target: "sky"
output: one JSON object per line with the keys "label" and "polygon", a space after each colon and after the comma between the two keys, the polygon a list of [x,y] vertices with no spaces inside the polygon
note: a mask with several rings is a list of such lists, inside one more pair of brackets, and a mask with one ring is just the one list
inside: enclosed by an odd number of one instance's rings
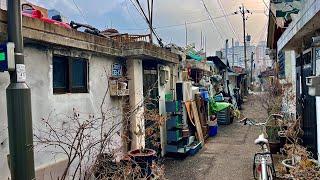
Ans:
{"label": "sky", "polygon": [[[242,4],[253,13],[248,15],[247,26],[247,33],[252,36],[252,43],[256,44],[260,41],[266,41],[267,25],[267,8],[268,0],[203,0],[209,12],[213,19],[213,23],[210,21],[209,16],[204,7],[202,0],[154,0],[154,10],[153,25],[157,33],[163,39],[164,44],[173,43],[183,47],[186,43],[186,26],[188,34],[188,43],[195,43],[197,49],[205,48],[201,45],[201,34],[205,37],[207,54],[214,55],[216,50],[223,48],[225,40],[233,38],[237,41],[243,42],[243,36],[242,19],[240,15],[232,15],[233,12],[237,11]],[[122,33],[143,34],[149,33],[147,24],[132,4],[135,0],[29,0],[29,2],[42,6],[48,9],[54,8],[59,11],[71,21],[86,23],[94,26],[101,30],[108,28],[113,28],[118,30]],[[145,5],[147,0],[140,0],[141,3]],[[187,26],[183,25],[187,22]],[[228,15],[225,18],[224,14]],[[144,7],[147,12],[146,6]]]}

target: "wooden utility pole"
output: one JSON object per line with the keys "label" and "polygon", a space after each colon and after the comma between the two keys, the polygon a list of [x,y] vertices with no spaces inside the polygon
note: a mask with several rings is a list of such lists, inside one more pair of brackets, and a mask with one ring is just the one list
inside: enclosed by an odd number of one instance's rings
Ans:
{"label": "wooden utility pole", "polygon": [[[247,19],[246,14],[252,14],[248,9],[247,10],[243,4],[241,4],[243,5],[239,7],[239,11],[234,12],[234,14],[236,14],[240,13],[240,14],[242,18],[243,24],[243,33],[244,49],[244,55],[245,67],[246,73],[248,73],[248,69],[247,56],[246,37],[246,21]],[[245,87],[245,94],[248,94],[248,78],[246,78]]]}
{"label": "wooden utility pole", "polygon": [[229,84],[229,79],[228,64],[229,64],[228,61],[228,39],[226,39],[225,44],[225,63],[227,66],[225,74],[226,75],[225,82],[225,88],[228,94],[230,95]]}
{"label": "wooden utility pole", "polygon": [[204,36],[204,51],[206,54],[207,50],[207,45],[206,42],[207,44],[206,40],[206,36]]}
{"label": "wooden utility pole", "polygon": [[254,56],[254,52],[252,52],[251,55],[251,67],[250,71],[251,69],[250,74],[250,85],[253,81],[253,68]]}
{"label": "wooden utility pole", "polygon": [[244,6],[243,4],[241,9],[240,7],[241,16],[242,14],[243,26],[243,33],[244,49],[244,55],[245,67],[246,71],[248,69],[247,58],[246,38],[246,19],[245,15],[246,13],[244,7]]}
{"label": "wooden utility pole", "polygon": [[149,21],[150,37],[150,43],[153,43],[153,28],[152,30],[153,24],[153,0],[147,0],[148,4],[148,11]]}
{"label": "wooden utility pole", "polygon": [[203,43],[202,30],[201,31],[201,40],[200,45],[201,43],[200,47],[201,45],[200,49],[203,49]]}
{"label": "wooden utility pole", "polygon": [[232,67],[233,69],[235,59],[234,55],[235,57],[234,50],[234,40],[232,37]]}
{"label": "wooden utility pole", "polygon": [[187,22],[185,22],[185,36],[186,46],[187,48],[188,42],[188,33],[187,26]]}

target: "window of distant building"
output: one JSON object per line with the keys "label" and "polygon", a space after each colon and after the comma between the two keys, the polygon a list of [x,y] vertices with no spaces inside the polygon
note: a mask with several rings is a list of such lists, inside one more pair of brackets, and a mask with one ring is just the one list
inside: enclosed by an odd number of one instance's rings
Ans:
{"label": "window of distant building", "polygon": [[88,60],[80,58],[75,58],[63,56],[54,55],[52,65],[53,63],[53,92],[57,94],[68,93],[87,93],[88,91]]}

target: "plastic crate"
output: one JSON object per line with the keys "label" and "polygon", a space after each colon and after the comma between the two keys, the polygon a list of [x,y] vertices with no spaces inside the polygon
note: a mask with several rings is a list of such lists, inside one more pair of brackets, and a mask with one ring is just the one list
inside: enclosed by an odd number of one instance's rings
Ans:
{"label": "plastic crate", "polygon": [[182,130],[168,130],[167,133],[167,141],[168,143],[180,141],[182,138]]}
{"label": "plastic crate", "polygon": [[193,156],[199,152],[199,151],[202,147],[200,142],[196,143],[195,143],[192,145],[190,147],[189,155]]}
{"label": "plastic crate", "polygon": [[180,101],[167,101],[165,102],[166,108],[166,112],[174,112],[172,113],[177,112],[181,112],[182,108],[181,103]]}
{"label": "plastic crate", "polygon": [[182,116],[180,115],[174,115],[172,116],[167,120],[166,125],[167,129],[178,128],[182,128],[183,125],[182,120]]}
{"label": "plastic crate", "polygon": [[167,153],[187,153],[190,149],[191,148],[186,146],[182,147],[174,145],[166,145],[166,149],[165,147]]}
{"label": "plastic crate", "polygon": [[217,112],[217,116],[216,114],[218,120],[218,124],[221,125],[227,125],[231,124],[231,112],[230,107],[227,108],[221,111]]}
{"label": "plastic crate", "polygon": [[223,102],[224,101],[224,97],[222,95],[218,95],[214,97],[214,100],[217,102]]}

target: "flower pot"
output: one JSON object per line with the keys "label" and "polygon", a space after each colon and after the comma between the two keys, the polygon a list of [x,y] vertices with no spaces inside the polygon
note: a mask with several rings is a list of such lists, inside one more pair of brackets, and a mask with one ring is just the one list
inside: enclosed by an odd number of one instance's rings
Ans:
{"label": "flower pot", "polygon": [[287,137],[285,135],[285,131],[279,131],[278,133],[280,145],[280,148],[284,148],[284,146],[286,143]]}
{"label": "flower pot", "polygon": [[282,161],[282,165],[285,166],[286,170],[286,173],[289,174],[291,169],[295,168],[295,167],[292,162],[292,159],[286,159]]}
{"label": "flower pot", "polygon": [[269,142],[270,153],[271,152],[273,154],[278,154],[276,153],[280,152],[280,142]]}
{"label": "flower pot", "polygon": [[136,167],[138,165],[141,169],[141,177],[146,177],[150,176],[151,172],[152,172],[151,167],[154,160],[156,156],[156,151],[155,151],[151,149],[142,149],[144,150],[136,149],[138,150],[133,150],[128,152],[128,154],[131,158],[133,162],[132,162],[134,167]]}

